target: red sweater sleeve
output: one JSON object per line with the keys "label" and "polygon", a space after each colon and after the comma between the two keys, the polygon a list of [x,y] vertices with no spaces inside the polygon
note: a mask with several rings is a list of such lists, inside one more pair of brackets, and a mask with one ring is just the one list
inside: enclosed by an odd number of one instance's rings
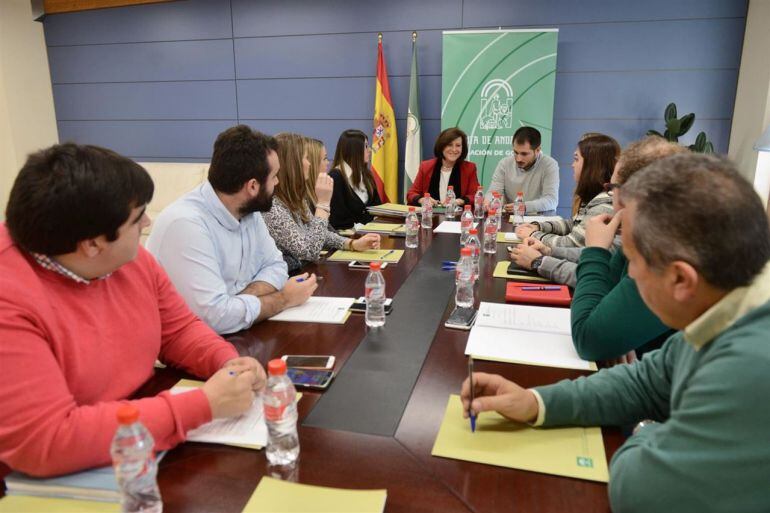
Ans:
{"label": "red sweater sleeve", "polygon": [[435,159],[433,160],[423,161],[420,165],[417,175],[407,194],[407,203],[411,205],[417,205],[419,201],[428,190],[430,185],[431,173]]}

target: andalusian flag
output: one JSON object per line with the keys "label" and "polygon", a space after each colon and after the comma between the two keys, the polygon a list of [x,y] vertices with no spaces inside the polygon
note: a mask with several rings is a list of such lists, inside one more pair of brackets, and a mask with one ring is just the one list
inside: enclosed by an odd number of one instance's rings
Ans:
{"label": "andalusian flag", "polygon": [[407,129],[405,151],[404,203],[406,203],[406,196],[409,189],[416,177],[422,158],[421,131],[421,121],[419,105],[419,96],[416,43],[417,33],[413,31],[412,38],[412,47],[413,51],[411,68],[409,102],[407,118]]}
{"label": "andalusian flag", "polygon": [[383,54],[382,39],[382,34],[379,34],[377,72],[374,114],[373,124],[374,128],[371,147],[372,151],[372,166],[380,195],[383,202],[390,202],[390,198],[397,198],[398,182],[398,154],[396,128],[396,121],[389,88],[386,66]]}

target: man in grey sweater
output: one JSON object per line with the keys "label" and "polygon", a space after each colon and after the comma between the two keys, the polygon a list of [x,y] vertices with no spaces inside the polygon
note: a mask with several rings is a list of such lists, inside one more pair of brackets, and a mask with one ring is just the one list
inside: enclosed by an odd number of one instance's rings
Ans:
{"label": "man in grey sweater", "polygon": [[543,154],[541,150],[541,134],[537,129],[527,126],[519,128],[515,133],[513,139],[513,156],[507,157],[500,161],[494,173],[485,198],[486,202],[491,201],[493,192],[499,192],[503,195],[505,212],[513,212],[513,205],[518,192],[522,192],[526,207],[527,214],[554,215],[558,202],[559,174],[558,163],[551,157]]}

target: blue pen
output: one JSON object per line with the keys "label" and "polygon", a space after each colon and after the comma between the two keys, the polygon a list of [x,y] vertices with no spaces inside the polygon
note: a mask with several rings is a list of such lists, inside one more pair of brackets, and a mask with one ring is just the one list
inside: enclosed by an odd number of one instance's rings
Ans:
{"label": "blue pen", "polygon": [[475,392],[474,394],[473,371],[473,360],[472,356],[469,356],[468,365],[469,378],[470,386],[470,399],[468,411],[470,420],[471,428],[472,432],[475,433],[476,423],[476,415],[474,415],[472,411],[471,406],[474,400]]}
{"label": "blue pen", "polygon": [[455,266],[459,263],[456,261],[442,261],[442,265],[445,266]]}

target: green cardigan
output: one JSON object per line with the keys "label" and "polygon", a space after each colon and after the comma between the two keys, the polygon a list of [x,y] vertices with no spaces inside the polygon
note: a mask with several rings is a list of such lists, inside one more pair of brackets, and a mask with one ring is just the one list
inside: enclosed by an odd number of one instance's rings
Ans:
{"label": "green cardigan", "polygon": [[536,388],[544,402],[544,426],[575,425],[628,425],[646,418],[664,422],[648,425],[629,438],[611,460],[609,490],[612,509],[615,513],[668,511],[680,513],[727,512],[766,512],[770,506],[770,407],[765,403],[770,395],[770,302],[766,302],[748,313],[699,349],[684,340],[683,331],[673,335],[661,349],[650,353],[634,364],[614,366],[587,377]]}
{"label": "green cardigan", "polygon": [[649,309],[644,303],[633,280],[627,274],[628,262],[621,251],[610,252],[602,248],[588,247],[582,251],[577,269],[577,282],[571,307],[571,318],[573,342],[580,357],[590,361],[598,361],[616,358],[655,340],[663,335],[667,336],[673,333]]}

